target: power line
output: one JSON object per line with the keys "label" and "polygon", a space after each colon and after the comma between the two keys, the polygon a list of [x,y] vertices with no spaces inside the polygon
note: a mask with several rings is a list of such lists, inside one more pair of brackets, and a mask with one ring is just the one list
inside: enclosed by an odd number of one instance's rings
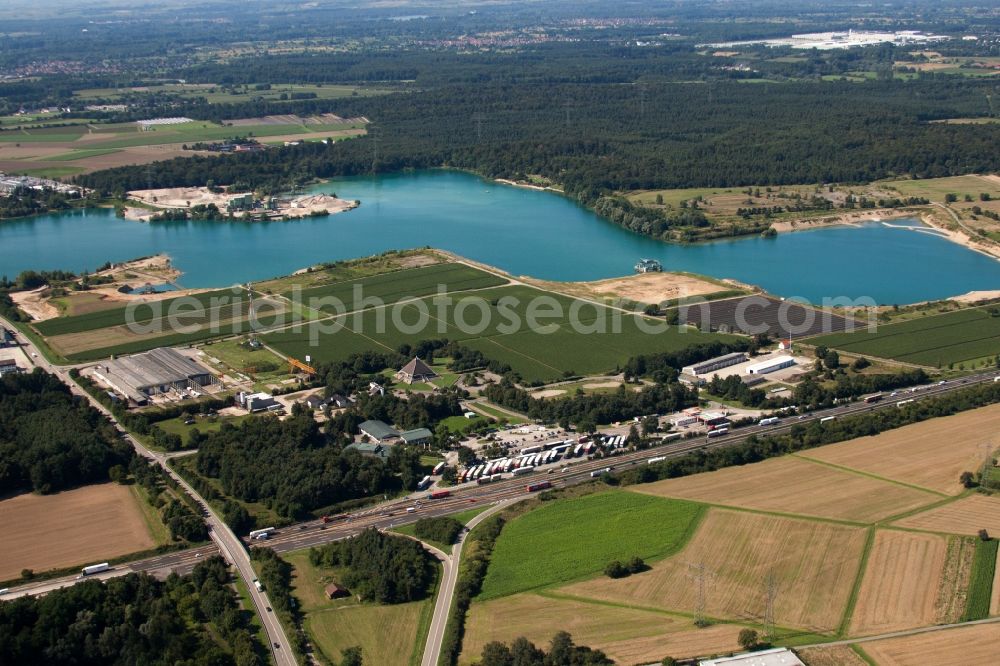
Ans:
{"label": "power line", "polygon": [[707,586],[711,579],[715,577],[715,573],[708,569],[706,565],[702,562],[687,562],[688,570],[687,577],[695,583],[695,605],[694,612],[695,624],[701,626],[705,621],[705,613],[707,597]]}
{"label": "power line", "polygon": [[773,642],[775,630],[774,604],[778,593],[778,583],[777,578],[772,568],[765,577],[765,602],[764,625],[764,633],[769,642]]}

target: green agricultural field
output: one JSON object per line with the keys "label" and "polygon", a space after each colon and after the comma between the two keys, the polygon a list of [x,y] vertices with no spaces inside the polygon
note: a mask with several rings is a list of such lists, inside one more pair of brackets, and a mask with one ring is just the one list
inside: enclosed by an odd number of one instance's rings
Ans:
{"label": "green agricultural field", "polygon": [[694,532],[704,508],[691,502],[648,497],[621,491],[610,491],[546,504],[513,520],[505,526],[496,544],[479,600],[491,599],[568,581],[598,573],[612,560],[627,560],[635,555],[647,560],[661,558],[679,551]]}
{"label": "green agricultural field", "polygon": [[989,616],[993,583],[998,551],[999,540],[994,538],[988,541],[977,541],[970,581],[969,593],[967,598],[966,609],[962,620],[967,621],[983,619]]}
{"label": "green agricultural field", "polygon": [[40,158],[43,161],[74,161],[103,155],[117,152],[116,148],[105,148],[103,149],[81,149],[58,155]]}
{"label": "green agricultural field", "polygon": [[[642,330],[642,326],[654,324],[652,320],[569,297],[543,292],[527,286],[507,286],[486,289],[454,298],[454,303],[441,311],[432,298],[369,310],[264,335],[265,342],[284,354],[301,359],[308,355],[318,362],[341,360],[353,353],[372,350],[394,351],[404,344],[412,345],[427,339],[449,339],[481,351],[490,359],[507,363],[527,381],[551,381],[567,374],[590,374],[612,371],[636,354],[678,350],[720,336],[685,328],[663,328],[652,333]],[[541,330],[529,330],[528,323],[533,318]],[[570,323],[575,319],[579,325],[575,329]]]}
{"label": "green agricultural field", "polygon": [[[453,292],[499,286],[505,284],[508,280],[463,264],[453,263],[442,263],[335,282],[302,290],[300,294],[303,303],[308,306],[311,299],[327,299],[344,305],[346,311],[358,310],[364,303],[355,303],[355,290],[359,292],[362,298],[376,298],[391,304],[401,300],[437,293],[439,286],[443,286],[448,292]],[[327,313],[337,313],[336,308],[330,304],[317,308]],[[294,297],[294,293],[286,291],[285,296]]]}
{"label": "green agricultural field", "polygon": [[852,353],[887,358],[920,365],[942,367],[952,364],[973,364],[1000,354],[1000,316],[993,316],[988,308],[969,308],[951,312],[908,320],[903,322],[878,326],[876,332],[870,333],[866,329],[849,333],[842,333],[810,338],[809,344],[822,345]]}
{"label": "green agricultural field", "polygon": [[333,134],[346,130],[363,128],[362,124],[312,125],[266,125],[224,126],[206,122],[199,121],[174,125],[164,125],[152,130],[138,133],[134,136],[104,140],[87,141],[87,149],[111,149],[179,143],[189,143],[215,141],[238,136],[267,137],[331,132]]}
{"label": "green agricultural field", "polygon": [[[158,422],[156,426],[169,433],[178,435],[185,445],[189,444],[192,431],[197,430],[203,434],[218,432],[225,423],[237,426],[250,416],[245,414],[236,416],[221,416],[215,415],[207,417],[199,415],[193,417],[195,421],[194,425],[185,425],[183,419],[179,417]],[[197,407],[193,405],[192,412]]]}

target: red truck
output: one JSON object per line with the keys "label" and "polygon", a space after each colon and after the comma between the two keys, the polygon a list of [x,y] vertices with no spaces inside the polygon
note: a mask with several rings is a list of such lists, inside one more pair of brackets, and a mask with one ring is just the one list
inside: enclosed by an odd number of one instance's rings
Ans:
{"label": "red truck", "polygon": [[436,491],[431,493],[426,497],[429,499],[441,499],[446,498],[451,496],[451,492],[447,490]]}
{"label": "red truck", "polygon": [[526,486],[526,492],[534,492],[547,489],[552,488],[551,482],[547,481],[535,483]]}
{"label": "red truck", "polygon": [[346,519],[348,514],[338,514],[333,516],[327,515],[322,516],[322,523],[326,524],[329,523]]}

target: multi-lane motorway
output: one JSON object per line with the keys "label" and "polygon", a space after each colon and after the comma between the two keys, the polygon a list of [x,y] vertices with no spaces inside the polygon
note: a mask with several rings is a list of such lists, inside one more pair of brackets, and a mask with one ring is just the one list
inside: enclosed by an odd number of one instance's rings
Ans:
{"label": "multi-lane motorway", "polygon": [[[752,435],[785,433],[796,425],[878,410],[895,409],[900,401],[919,400],[957,390],[975,384],[993,382],[998,373],[990,372],[940,382],[916,390],[904,389],[875,403],[849,403],[801,416],[789,416],[772,425],[744,427],[715,438],[699,437],[676,440],[650,449],[590,460],[582,459],[565,460],[549,469],[484,485],[466,484],[453,488],[449,497],[433,500],[421,493],[379,504],[332,523],[312,520],[281,528],[265,541],[241,542],[186,481],[167,466],[165,456],[151,451],[130,437],[128,439],[140,454],[157,462],[205,506],[211,536],[215,544],[145,559],[119,566],[100,576],[104,578],[136,571],[164,575],[172,571],[185,574],[202,558],[221,552],[237,569],[246,583],[267,631],[276,662],[281,666],[295,663],[283,628],[269,608],[266,592],[258,591],[251,582],[254,575],[247,549],[264,545],[280,553],[316,546],[354,535],[367,528],[386,529],[413,522],[422,517],[449,515],[479,506],[511,503],[533,494],[526,490],[527,484],[547,479],[555,489],[592,480],[592,473],[611,467],[613,473],[644,463],[651,457],[677,457],[701,449],[716,449],[741,443]],[[77,582],[81,578],[74,576],[34,583],[10,589],[4,599],[27,594],[41,594]],[[64,379],[74,391],[86,397],[97,408],[107,414],[104,408],[63,375],[63,370],[47,363],[29,343],[27,349],[37,364]]]}

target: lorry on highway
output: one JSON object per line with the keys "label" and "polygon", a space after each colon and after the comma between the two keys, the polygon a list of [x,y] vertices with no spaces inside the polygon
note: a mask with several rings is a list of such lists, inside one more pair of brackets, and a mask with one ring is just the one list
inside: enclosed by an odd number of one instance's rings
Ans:
{"label": "lorry on highway", "polygon": [[451,496],[451,491],[447,490],[440,490],[428,494],[426,499],[441,499],[446,498]]}
{"label": "lorry on highway", "polygon": [[836,419],[836,416],[828,416],[820,419],[819,422],[822,423],[828,422]]}
{"label": "lorry on highway", "polygon": [[605,474],[610,473],[611,469],[610,467],[605,468],[593,471],[590,474],[591,477],[594,478],[601,476]]}
{"label": "lorry on highway", "polygon": [[647,464],[653,464],[667,460],[666,456],[656,456],[658,457],[654,457],[647,460]]}
{"label": "lorry on highway", "polygon": [[254,578],[252,582],[253,582],[258,592],[263,592],[264,589],[262,583],[256,578]]}
{"label": "lorry on highway", "polygon": [[526,492],[534,492],[546,489],[552,488],[551,482],[547,481],[543,481],[532,484],[526,485]]}
{"label": "lorry on highway", "polygon": [[729,433],[729,427],[719,427],[712,430],[710,430],[707,434],[708,437],[718,437]]}
{"label": "lorry on highway", "polygon": [[82,569],[82,575],[86,576],[95,574],[110,570],[110,565],[106,562],[103,563],[87,566]]}
{"label": "lorry on highway", "polygon": [[881,393],[871,395],[864,397],[864,402],[870,404],[878,402],[883,399],[883,394]]}
{"label": "lorry on highway", "polygon": [[765,426],[772,425],[779,422],[779,417],[771,417],[763,418],[758,421],[758,426]]}
{"label": "lorry on highway", "polygon": [[275,530],[275,527],[271,526],[273,527],[268,527],[251,531],[249,534],[249,538],[253,540],[267,540],[270,536]]}

